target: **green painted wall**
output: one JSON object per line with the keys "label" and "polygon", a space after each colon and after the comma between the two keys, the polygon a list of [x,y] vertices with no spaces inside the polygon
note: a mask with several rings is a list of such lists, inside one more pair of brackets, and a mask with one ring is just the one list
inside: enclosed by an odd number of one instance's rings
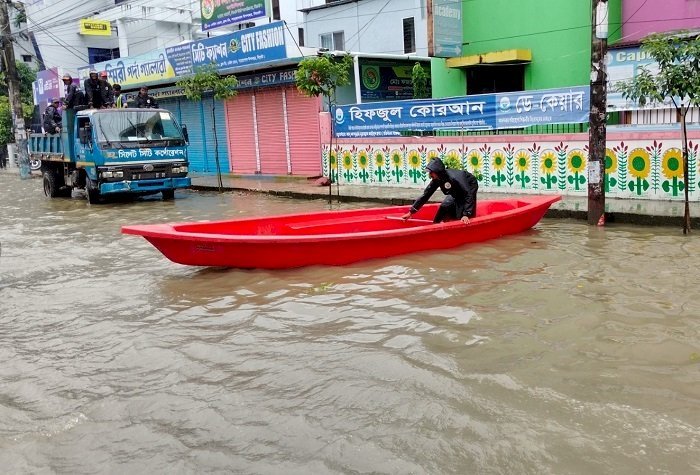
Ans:
{"label": "green painted wall", "polygon": [[458,69],[447,68],[445,65],[445,59],[441,58],[432,58],[431,63],[431,71],[432,93],[432,98],[440,98],[461,96],[465,95],[466,87],[466,76],[464,72]]}
{"label": "green painted wall", "polygon": [[[532,51],[533,61],[525,67],[525,89],[540,89],[588,84],[590,76],[591,9],[590,1],[574,0],[464,0],[462,4],[463,14],[463,34],[464,40],[463,55],[472,55],[511,49],[528,49]],[[609,29],[611,43],[620,38],[621,0],[609,0]],[[455,94],[454,90],[461,84],[446,73],[445,78],[450,78],[448,84],[442,84],[437,80],[433,80],[433,90],[435,98]],[[438,70],[438,65],[433,62],[433,74],[436,79],[443,76]],[[458,95],[464,95],[467,89],[463,87]],[[462,76],[467,77],[463,70],[458,70]]]}

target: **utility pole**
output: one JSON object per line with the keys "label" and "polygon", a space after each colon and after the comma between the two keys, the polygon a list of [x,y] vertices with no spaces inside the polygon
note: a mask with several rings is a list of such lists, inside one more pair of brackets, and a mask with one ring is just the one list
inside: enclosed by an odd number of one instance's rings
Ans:
{"label": "utility pole", "polygon": [[590,105],[589,130],[588,190],[588,224],[603,226],[605,222],[605,193],[604,184],[606,141],[607,104],[607,78],[606,63],[608,28],[608,0],[592,0],[592,29],[591,62]]}
{"label": "utility pole", "polygon": [[11,0],[0,0],[0,41],[2,45],[2,60],[8,85],[9,101],[11,108],[15,134],[15,143],[19,159],[20,177],[25,179],[30,177],[30,172],[27,142],[27,132],[25,128],[21,98],[20,94],[19,79],[17,71],[9,19],[8,6]]}

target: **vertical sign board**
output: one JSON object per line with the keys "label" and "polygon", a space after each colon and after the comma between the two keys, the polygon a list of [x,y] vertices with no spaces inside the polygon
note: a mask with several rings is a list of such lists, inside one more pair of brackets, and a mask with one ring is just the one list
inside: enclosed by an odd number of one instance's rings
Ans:
{"label": "vertical sign board", "polygon": [[266,4],[265,0],[200,0],[202,27],[202,31],[210,30],[224,26],[239,23],[246,22],[267,16],[266,11]]}
{"label": "vertical sign board", "polygon": [[451,57],[460,56],[462,52],[463,35],[462,22],[462,2],[453,0],[432,0],[433,4],[432,8],[433,34],[433,48],[435,57]]}

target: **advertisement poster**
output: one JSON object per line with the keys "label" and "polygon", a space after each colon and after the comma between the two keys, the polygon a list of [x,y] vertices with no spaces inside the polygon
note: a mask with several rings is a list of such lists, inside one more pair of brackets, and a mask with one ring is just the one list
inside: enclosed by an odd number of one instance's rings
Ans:
{"label": "advertisement poster", "polygon": [[261,18],[266,16],[265,0],[200,0],[201,11],[202,29],[205,31],[228,25],[251,21],[257,18]]}
{"label": "advertisement poster", "polygon": [[[617,84],[624,81],[628,81],[636,77],[642,67],[648,69],[652,74],[656,74],[659,69],[657,64],[650,55],[638,47],[634,47],[615,49],[610,49],[606,58],[607,62],[608,87],[607,90],[607,107],[608,111],[627,111],[641,109],[637,103],[624,99],[621,93],[616,90]],[[662,104],[652,103],[645,106],[644,109],[665,108],[673,108],[671,99],[667,98]]]}
{"label": "advertisement poster", "polygon": [[145,83],[151,83],[168,79],[175,79],[175,73],[172,66],[167,59],[164,49],[160,49],[141,55],[114,59],[78,69],[79,75],[83,79],[88,77],[91,68],[98,72],[107,70],[109,82],[113,84],[118,83],[124,88],[133,87]]}
{"label": "advertisement poster", "polygon": [[[407,63],[403,65],[396,65],[396,63],[385,63],[373,61],[360,61],[360,76],[361,80],[360,89],[361,97],[362,101],[405,100],[413,98],[413,91],[412,70],[415,62]],[[430,65],[426,62],[424,69],[428,78],[428,88],[430,88]]]}

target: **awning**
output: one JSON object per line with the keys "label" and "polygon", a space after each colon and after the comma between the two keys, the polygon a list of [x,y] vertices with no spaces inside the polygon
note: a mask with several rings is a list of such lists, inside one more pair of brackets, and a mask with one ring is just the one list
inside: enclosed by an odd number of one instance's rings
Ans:
{"label": "awning", "polygon": [[482,64],[519,64],[531,62],[532,58],[532,52],[528,49],[512,49],[458,57],[449,58],[445,61],[448,68],[460,68],[478,66]]}

